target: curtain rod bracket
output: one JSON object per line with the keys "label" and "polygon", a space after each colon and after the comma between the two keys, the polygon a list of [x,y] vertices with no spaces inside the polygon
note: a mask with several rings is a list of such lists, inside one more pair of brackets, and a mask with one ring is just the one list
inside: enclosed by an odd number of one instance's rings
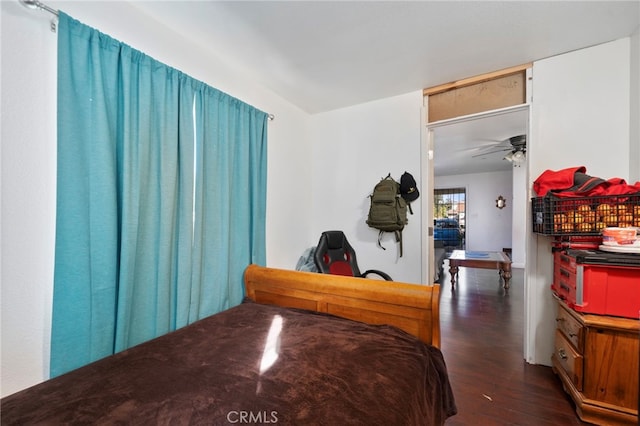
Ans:
{"label": "curtain rod bracket", "polygon": [[50,13],[54,15],[54,18],[50,22],[50,30],[55,33],[57,30],[57,17],[59,16],[59,12],[56,10],[37,0],[19,0],[20,3],[25,7],[29,9],[35,10],[36,9],[43,10]]}
{"label": "curtain rod bracket", "polygon": [[37,0],[19,0],[20,3],[24,6],[30,9],[38,9],[46,11],[56,16],[58,16],[58,11],[41,2]]}

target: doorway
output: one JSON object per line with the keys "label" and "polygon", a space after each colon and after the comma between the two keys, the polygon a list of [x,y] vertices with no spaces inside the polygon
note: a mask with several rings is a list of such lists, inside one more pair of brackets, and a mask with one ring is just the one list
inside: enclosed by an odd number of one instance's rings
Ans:
{"label": "doorway", "polygon": [[[503,158],[509,152],[488,149],[516,135],[529,135],[529,105],[521,105],[500,110],[426,124],[423,136],[424,157],[422,173],[425,197],[423,207],[423,220],[431,225],[436,215],[436,189],[447,189],[464,188],[464,206],[465,249],[470,250],[487,250],[485,243],[496,243],[493,230],[488,230],[481,220],[484,213],[470,210],[470,206],[483,206],[494,214],[499,214],[507,219],[500,221],[488,221],[487,223],[505,223],[509,221],[510,234],[508,243],[499,242],[498,251],[507,246],[512,249],[513,267],[521,267],[526,277],[526,226],[528,203],[527,197],[528,160],[516,166]],[[424,252],[429,254],[424,269],[425,277],[438,276],[433,232],[426,232],[423,240]],[[477,191],[478,180],[491,179],[491,174],[499,174],[509,180],[509,194],[497,188],[502,182],[489,183],[484,190]],[[500,195],[507,199],[507,208],[496,209],[496,200]],[[469,234],[473,229],[487,232],[480,237]],[[504,216],[510,210],[511,216]]]}
{"label": "doorway", "polygon": [[[426,159],[423,163],[422,173],[425,178],[422,184],[426,194],[423,207],[424,220],[432,225],[435,216],[435,189],[465,188],[465,249],[470,250],[500,250],[511,247],[515,267],[525,267],[526,225],[528,202],[527,197],[527,161],[516,166],[504,158],[510,151],[503,148],[514,135],[528,135],[529,117],[529,105],[523,105],[424,125],[426,132],[423,137]],[[433,232],[428,232],[423,241],[425,252],[430,254],[427,262],[434,266],[424,267],[425,277],[435,272],[437,265],[433,258],[434,250]],[[507,208],[496,209],[495,200],[501,196],[507,199]]]}

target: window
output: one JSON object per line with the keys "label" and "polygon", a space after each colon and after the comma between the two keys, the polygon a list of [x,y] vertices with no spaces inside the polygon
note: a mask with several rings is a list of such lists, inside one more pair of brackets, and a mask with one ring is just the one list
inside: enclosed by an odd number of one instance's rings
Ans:
{"label": "window", "polygon": [[437,228],[444,228],[459,227],[461,235],[461,244],[464,249],[464,236],[466,225],[466,188],[446,188],[444,189],[434,189],[434,221]]}

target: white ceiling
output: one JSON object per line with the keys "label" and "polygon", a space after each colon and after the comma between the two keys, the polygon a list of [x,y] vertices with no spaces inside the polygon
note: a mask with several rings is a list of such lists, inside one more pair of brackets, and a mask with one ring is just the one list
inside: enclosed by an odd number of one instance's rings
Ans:
{"label": "white ceiling", "polygon": [[[417,91],[437,85],[530,62],[574,50],[629,36],[640,26],[640,0],[626,1],[509,1],[240,1],[210,1],[135,0],[106,2],[83,0],[83,7],[97,7],[101,3],[114,12],[122,5],[133,7],[183,36],[205,53],[221,58],[232,69],[257,82],[310,114],[314,114]],[[500,153],[478,158],[470,147],[502,140],[526,132],[526,114],[521,112],[440,128],[436,132],[436,175],[511,169]],[[52,6],[63,2],[51,0]]]}
{"label": "white ceiling", "polygon": [[138,1],[132,2],[136,7],[190,39],[215,55],[220,55],[273,91],[309,113],[321,112],[406,93],[455,80],[493,71],[628,36],[640,25],[640,1],[296,1]]}
{"label": "white ceiling", "polygon": [[528,111],[524,109],[492,115],[481,119],[468,120],[452,125],[441,126],[434,129],[434,172],[436,176],[478,173],[493,171],[506,171],[517,165],[504,160],[504,156],[510,152],[512,147],[508,139],[514,136],[527,134],[528,120]]}
{"label": "white ceiling", "polygon": [[[640,0],[628,1],[240,1],[131,1],[134,6],[200,45],[202,49],[225,59],[228,63],[303,110],[313,114],[416,91],[429,87],[529,62],[629,36],[640,26]],[[438,129],[436,133],[435,175],[507,170],[513,166],[503,159],[503,153],[472,157],[480,152],[469,147],[503,140],[527,131],[526,113],[520,112]]]}

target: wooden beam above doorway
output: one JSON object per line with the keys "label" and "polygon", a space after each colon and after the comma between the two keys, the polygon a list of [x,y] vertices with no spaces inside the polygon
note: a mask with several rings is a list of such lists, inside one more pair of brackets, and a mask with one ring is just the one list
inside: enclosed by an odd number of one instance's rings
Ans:
{"label": "wooden beam above doorway", "polygon": [[427,122],[433,122],[522,104],[526,103],[526,70],[531,67],[531,63],[525,64],[448,83],[428,88],[423,90],[428,112]]}

